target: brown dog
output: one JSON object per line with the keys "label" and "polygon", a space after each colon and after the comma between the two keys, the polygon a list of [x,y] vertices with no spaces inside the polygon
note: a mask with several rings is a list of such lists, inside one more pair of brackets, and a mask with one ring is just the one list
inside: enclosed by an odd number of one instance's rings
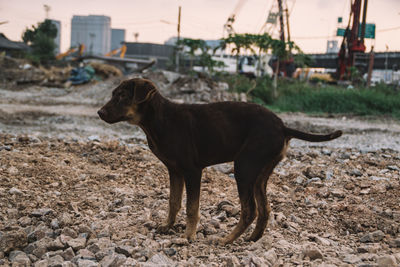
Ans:
{"label": "brown dog", "polygon": [[264,107],[254,104],[239,102],[223,102],[207,104],[178,104],[171,102],[162,96],[151,81],[138,78],[129,80],[124,81],[113,91],[111,100],[98,111],[99,117],[108,123],[124,121],[137,125],[145,132],[150,149],[166,166],[169,172],[170,185],[169,213],[165,224],[160,227],[160,231],[165,231],[173,226],[177,214],[181,207],[183,189],[185,184],[187,196],[187,223],[185,233],[185,237],[190,240],[194,239],[199,218],[200,181],[203,168],[220,163],[234,161],[234,172],[241,204],[241,213],[239,222],[231,234],[220,241],[225,244],[233,242],[244,232],[257,216],[256,228],[251,235],[250,240],[256,241],[262,236],[267,224],[270,208],[269,203],[266,198],[266,187],[268,178],[277,164],[284,157],[290,138],[296,138],[313,142],[329,141],[342,135],[341,130],[327,135],[318,135],[306,133],[285,127],[282,121],[273,113]]}

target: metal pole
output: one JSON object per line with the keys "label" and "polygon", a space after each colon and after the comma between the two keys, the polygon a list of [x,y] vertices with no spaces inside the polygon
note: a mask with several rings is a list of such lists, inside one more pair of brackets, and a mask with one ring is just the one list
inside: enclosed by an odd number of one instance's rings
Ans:
{"label": "metal pole", "polygon": [[180,30],[181,14],[181,6],[179,6],[178,17],[177,34],[176,52],[176,72],[179,72],[179,57],[180,35]]}
{"label": "metal pole", "polygon": [[368,0],[364,0],[363,13],[362,23],[361,30],[361,43],[364,44],[364,40],[366,25],[366,18],[367,8]]}
{"label": "metal pole", "polygon": [[370,54],[369,59],[368,71],[367,80],[367,88],[370,87],[372,75],[374,60],[374,50],[373,52],[374,46],[373,47],[372,45]]}
{"label": "metal pole", "polygon": [[284,27],[283,15],[282,0],[278,0],[279,12],[280,28],[280,37],[281,41],[285,42],[285,38]]}

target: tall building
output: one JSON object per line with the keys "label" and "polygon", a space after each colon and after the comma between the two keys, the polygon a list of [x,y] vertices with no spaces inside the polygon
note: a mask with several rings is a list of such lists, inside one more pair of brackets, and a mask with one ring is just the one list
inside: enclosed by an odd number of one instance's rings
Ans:
{"label": "tall building", "polygon": [[87,16],[73,16],[71,24],[71,47],[76,47],[83,43],[86,46],[85,51],[92,54],[103,55],[110,51],[111,45],[111,21],[110,17],[106,16],[98,15],[91,15]]}
{"label": "tall building", "polygon": [[111,29],[111,50],[117,49],[117,48],[121,47],[121,43],[124,43],[125,41],[125,30],[123,29]]}
{"label": "tall building", "polygon": [[55,25],[57,29],[57,35],[55,39],[54,38],[54,42],[56,45],[55,54],[56,54],[60,53],[61,39],[60,40],[61,32],[61,22],[57,20],[50,19],[51,23]]}

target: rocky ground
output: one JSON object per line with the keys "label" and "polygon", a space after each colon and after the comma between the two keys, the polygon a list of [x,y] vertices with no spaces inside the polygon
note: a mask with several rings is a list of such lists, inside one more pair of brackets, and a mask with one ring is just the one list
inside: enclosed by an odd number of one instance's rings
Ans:
{"label": "rocky ground", "polygon": [[[96,118],[95,112],[111,92],[107,89],[119,82],[111,80],[97,85],[90,85],[72,90],[31,87],[20,91],[0,90],[0,266],[256,266],[400,266],[400,174],[399,123],[394,121],[367,121],[354,118],[318,118],[297,114],[280,114],[289,126],[316,131],[328,131],[334,128],[344,129],[345,135],[333,142],[316,145],[293,140],[286,159],[279,164],[269,181],[267,192],[273,212],[263,238],[256,242],[245,241],[252,228],[230,246],[215,246],[215,238],[227,235],[238,222],[240,211],[236,187],[230,163],[204,169],[201,198],[201,217],[196,241],[189,243],[181,237],[185,227],[185,209],[180,212],[176,226],[167,234],[158,233],[156,229],[167,215],[169,189],[167,171],[148,149],[142,133],[132,126],[121,124],[110,127]],[[206,102],[210,100],[241,97],[228,95],[221,85],[211,85],[203,81],[179,80],[171,78],[172,74],[150,73],[169,96],[189,102]],[[179,92],[180,88],[190,88],[191,83],[201,84],[201,92]]]}

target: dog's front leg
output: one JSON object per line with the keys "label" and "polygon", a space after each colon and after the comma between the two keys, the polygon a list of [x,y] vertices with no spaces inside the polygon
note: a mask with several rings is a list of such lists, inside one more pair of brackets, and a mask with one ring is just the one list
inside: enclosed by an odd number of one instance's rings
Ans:
{"label": "dog's front leg", "polygon": [[167,232],[174,224],[176,219],[177,214],[179,211],[181,207],[183,189],[184,185],[184,181],[183,176],[179,174],[175,171],[170,168],[168,168],[170,180],[170,187],[169,208],[168,217],[165,223],[158,227],[158,230],[163,233]]}
{"label": "dog's front leg", "polygon": [[186,210],[187,215],[186,224],[185,237],[190,241],[195,239],[196,235],[197,226],[199,219],[199,206],[200,192],[201,174],[201,170],[195,170],[185,174],[185,181],[187,197]]}

